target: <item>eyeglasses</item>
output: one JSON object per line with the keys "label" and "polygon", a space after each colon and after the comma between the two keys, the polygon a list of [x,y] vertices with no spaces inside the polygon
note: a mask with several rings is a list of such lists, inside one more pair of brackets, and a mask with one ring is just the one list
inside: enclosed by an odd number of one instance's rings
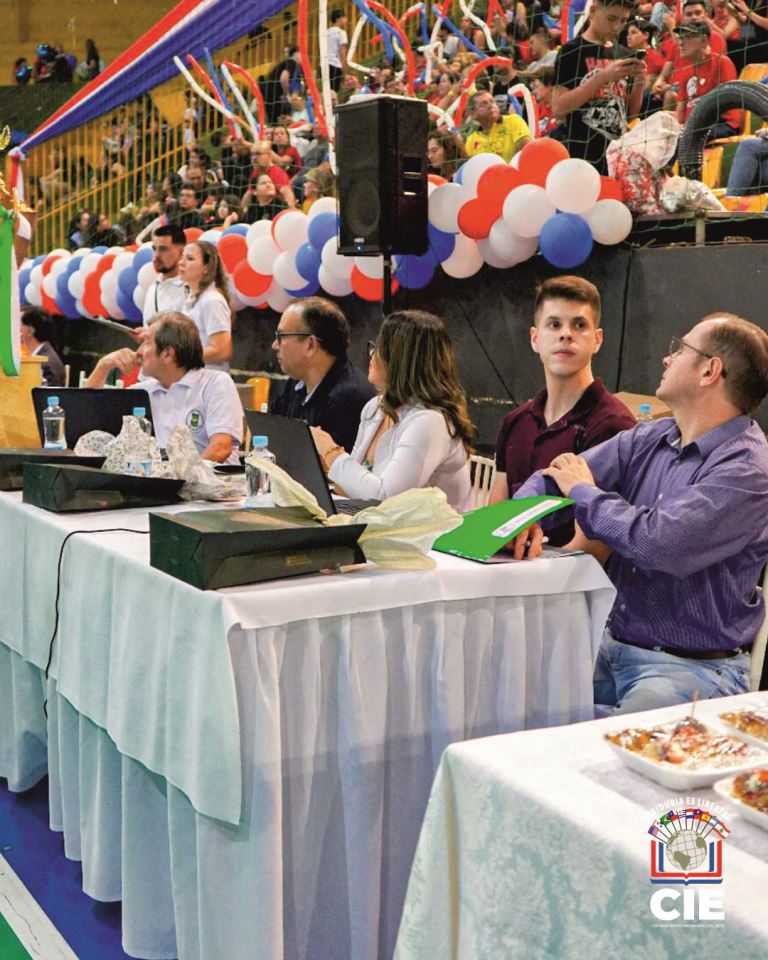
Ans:
{"label": "eyeglasses", "polygon": [[314,335],[309,332],[289,332],[275,331],[274,339],[280,344],[285,338],[292,337],[309,337]]}
{"label": "eyeglasses", "polygon": [[[669,347],[669,356],[681,354],[684,347],[687,347],[700,355],[708,359],[713,359],[717,358],[723,360],[715,355],[700,350],[681,338],[672,338]],[[724,366],[720,373],[724,379],[726,375]]]}
{"label": "eyeglasses", "polygon": [[367,350],[368,358],[371,359],[376,351],[376,342],[371,340],[367,341]]}

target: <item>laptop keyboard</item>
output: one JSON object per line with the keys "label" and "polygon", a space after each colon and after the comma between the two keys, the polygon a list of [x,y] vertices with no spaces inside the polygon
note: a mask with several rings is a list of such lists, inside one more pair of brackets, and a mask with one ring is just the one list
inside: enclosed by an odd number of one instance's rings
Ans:
{"label": "laptop keyboard", "polygon": [[377,500],[355,499],[335,499],[334,503],[337,513],[345,515],[354,515],[364,509],[370,507],[379,505],[381,501]]}

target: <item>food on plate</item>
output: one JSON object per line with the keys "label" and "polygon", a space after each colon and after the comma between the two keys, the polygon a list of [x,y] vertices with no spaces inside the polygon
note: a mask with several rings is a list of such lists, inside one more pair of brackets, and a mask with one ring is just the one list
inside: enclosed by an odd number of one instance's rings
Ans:
{"label": "food on plate", "polygon": [[688,767],[706,766],[727,767],[748,759],[753,752],[747,743],[739,739],[711,731],[705,725],[691,717],[687,717],[675,725],[667,724],[659,727],[629,729],[612,734],[606,734],[606,739],[620,747],[656,762]]}
{"label": "food on plate", "polygon": [[720,714],[721,719],[745,733],[768,743],[768,710],[742,710],[733,712],[728,712]]}
{"label": "food on plate", "polygon": [[738,800],[763,813],[768,815],[768,769],[759,769],[735,776],[732,786],[732,793]]}

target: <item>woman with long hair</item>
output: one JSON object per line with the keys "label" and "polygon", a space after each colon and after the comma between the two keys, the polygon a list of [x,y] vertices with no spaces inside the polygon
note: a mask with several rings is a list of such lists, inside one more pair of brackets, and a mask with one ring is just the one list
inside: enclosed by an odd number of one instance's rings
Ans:
{"label": "woman with long hair", "polygon": [[331,480],[352,498],[385,499],[409,489],[436,486],[444,491],[451,506],[460,511],[469,509],[471,491],[469,461],[474,430],[467,414],[466,398],[459,382],[456,358],[451,340],[443,321],[435,315],[419,310],[395,311],[384,320],[376,343],[371,345],[368,379],[379,392],[363,409],[357,438],[351,454],[347,454],[328,433],[316,427],[312,428],[315,443]]}
{"label": "woman with long hair", "polygon": [[232,315],[225,269],[215,245],[204,241],[194,241],[185,245],[179,265],[179,275],[186,285],[187,297],[183,312],[194,321],[199,330],[203,346],[203,357],[206,367],[228,371],[232,350]]}

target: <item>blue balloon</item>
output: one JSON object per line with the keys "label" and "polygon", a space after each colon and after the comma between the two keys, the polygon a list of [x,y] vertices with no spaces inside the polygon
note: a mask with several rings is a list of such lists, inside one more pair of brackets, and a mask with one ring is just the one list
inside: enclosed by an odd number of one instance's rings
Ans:
{"label": "blue balloon", "polygon": [[102,254],[106,253],[109,248],[104,245],[100,245],[93,248],[91,252]]}
{"label": "blue balloon", "polygon": [[132,266],[122,268],[117,279],[118,287],[127,297],[132,299],[133,292],[137,285],[137,275]]}
{"label": "blue balloon", "polygon": [[153,252],[151,247],[142,247],[137,251],[135,252],[132,265],[134,270],[138,273],[138,270],[147,263],[151,262],[153,258]]}
{"label": "blue balloon", "polygon": [[46,258],[47,254],[41,254],[34,258],[32,265],[32,267],[38,266],[44,262]]}
{"label": "blue balloon", "polygon": [[29,277],[32,269],[29,265],[20,269],[18,275],[18,282],[20,294],[23,304],[27,302],[24,298],[24,292],[26,287],[29,282]]}
{"label": "blue balloon", "polygon": [[142,321],[142,315],[134,303],[132,295],[127,295],[119,285],[116,294],[117,304],[125,315],[126,319],[136,323]]}
{"label": "blue balloon", "polygon": [[454,250],[456,242],[456,235],[454,234],[441,231],[435,227],[432,223],[428,223],[428,230],[429,250],[434,256],[439,264],[450,257]]}
{"label": "blue balloon", "polygon": [[583,13],[586,7],[587,0],[573,0],[571,7],[571,11],[576,14]]}
{"label": "blue balloon", "polygon": [[432,279],[437,265],[435,258],[429,253],[423,256],[405,255],[398,258],[398,264],[396,275],[398,281],[405,289],[419,289],[428,285]]}
{"label": "blue balloon", "polygon": [[316,278],[314,281],[310,281],[305,287],[297,290],[286,290],[286,293],[293,298],[301,298],[314,295],[319,291],[320,287],[319,281]]}
{"label": "blue balloon", "polygon": [[310,220],[308,228],[308,239],[310,243],[317,251],[321,251],[325,243],[331,238],[336,236],[338,225],[338,218],[336,214],[330,211],[317,214]]}
{"label": "blue balloon", "polygon": [[248,225],[239,223],[237,223],[229,226],[222,231],[221,236],[225,236],[229,234],[238,234],[246,237],[248,233]]}
{"label": "blue balloon", "polygon": [[464,164],[460,165],[454,174],[453,181],[455,183],[461,185],[463,184],[463,170]]}
{"label": "blue balloon", "polygon": [[70,258],[63,273],[68,278],[79,269],[83,259],[84,259],[84,255],[74,257]]}
{"label": "blue balloon", "polygon": [[55,301],[64,316],[68,318],[74,318],[81,319],[76,304],[76,300],[70,293],[67,286],[68,278],[64,271],[57,277],[56,284],[56,292]]}
{"label": "blue balloon", "polygon": [[295,265],[298,272],[303,278],[309,282],[316,281],[321,263],[321,256],[319,251],[310,243],[304,243],[297,250],[295,256]]}
{"label": "blue balloon", "polygon": [[540,233],[539,242],[541,253],[552,265],[562,269],[571,269],[583,263],[591,254],[593,243],[592,233],[588,223],[580,215],[558,212],[547,220]]}

